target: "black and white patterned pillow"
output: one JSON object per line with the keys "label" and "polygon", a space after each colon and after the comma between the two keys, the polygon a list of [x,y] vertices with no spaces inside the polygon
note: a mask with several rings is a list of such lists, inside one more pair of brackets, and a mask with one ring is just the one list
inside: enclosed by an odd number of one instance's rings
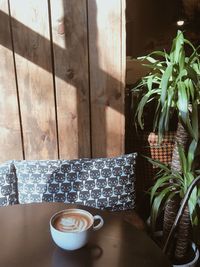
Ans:
{"label": "black and white patterned pillow", "polygon": [[0,206],[6,206],[16,204],[18,203],[17,183],[14,166],[11,162],[7,162],[5,163],[0,165]]}
{"label": "black and white patterned pillow", "polygon": [[136,153],[125,155],[113,158],[86,159],[68,160],[61,160],[15,161],[16,172],[18,181],[19,204],[27,203],[40,202],[44,201],[49,202],[59,202],[80,204],[103,209],[116,210],[122,210],[133,209],[135,205],[135,175]]}

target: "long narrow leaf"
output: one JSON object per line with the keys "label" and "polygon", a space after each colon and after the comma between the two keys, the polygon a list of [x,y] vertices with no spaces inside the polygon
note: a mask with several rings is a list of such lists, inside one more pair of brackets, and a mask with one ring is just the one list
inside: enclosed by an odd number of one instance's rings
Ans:
{"label": "long narrow leaf", "polygon": [[181,31],[178,31],[176,39],[175,38],[176,42],[174,54],[174,60],[177,64],[179,62],[180,58],[180,52],[182,49],[184,43],[184,39],[183,35]]}
{"label": "long narrow leaf", "polygon": [[[198,202],[197,187],[195,187],[192,192],[191,194],[188,202],[189,210],[191,218],[192,219],[193,215],[195,212],[196,206]],[[191,220],[192,224],[194,221],[194,220]]]}
{"label": "long narrow leaf", "polygon": [[189,146],[188,151],[187,161],[188,163],[188,170],[191,170],[192,168],[192,163],[194,162],[195,152],[196,154],[197,144],[198,144],[196,140],[194,138]]}
{"label": "long narrow leaf", "polygon": [[180,164],[181,164],[181,168],[184,174],[185,173],[186,173],[188,169],[187,159],[186,158],[184,149],[179,143],[178,145],[178,149]]}
{"label": "long narrow leaf", "polygon": [[198,120],[199,122],[198,111],[198,105],[196,101],[195,101],[192,106],[192,112],[191,116],[192,118],[192,124],[193,134],[196,141],[196,143],[199,139],[199,125]]}
{"label": "long narrow leaf", "polygon": [[178,103],[177,103],[179,110],[181,118],[186,125],[187,123],[188,106],[188,99],[186,91],[185,84],[183,82],[179,82],[178,85]]}
{"label": "long narrow leaf", "polygon": [[156,221],[158,213],[162,203],[165,200],[163,199],[167,199],[167,198],[170,193],[170,189],[168,188],[164,188],[166,189],[162,190],[160,194],[155,198],[152,206],[151,215],[151,221],[153,229],[155,228]]}
{"label": "long narrow leaf", "polygon": [[166,188],[161,193],[157,198],[154,204],[154,209],[152,206],[151,217],[151,225],[154,232],[157,217],[160,211],[162,211],[163,208],[166,204],[168,200],[173,198],[175,194],[177,194],[180,192],[176,191],[171,191],[170,189]]}
{"label": "long narrow leaf", "polygon": [[166,176],[165,176],[157,180],[153,187],[152,186],[151,193],[150,202],[152,205],[152,202],[155,196],[155,192],[156,193],[158,189],[163,188],[166,184],[167,181],[171,181],[169,180],[173,177],[170,175]]}
{"label": "long narrow leaf", "polygon": [[161,90],[162,88],[161,97],[161,103],[163,106],[166,98],[168,85],[170,77],[172,73],[173,65],[169,65],[166,69],[163,75],[161,82]]}
{"label": "long narrow leaf", "polygon": [[155,159],[154,159],[144,156],[150,163],[159,168],[166,171],[166,172],[170,173],[171,171],[169,167],[168,169],[168,166],[160,161]]}

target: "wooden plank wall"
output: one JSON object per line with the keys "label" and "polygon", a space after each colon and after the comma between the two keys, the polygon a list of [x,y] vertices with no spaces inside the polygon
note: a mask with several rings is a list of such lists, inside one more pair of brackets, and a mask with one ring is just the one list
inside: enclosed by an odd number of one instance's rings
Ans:
{"label": "wooden plank wall", "polygon": [[88,65],[87,24],[87,17],[86,0],[51,0],[51,9],[53,44],[55,71],[55,81],[57,105],[58,126],[59,148],[61,158],[85,157],[90,156],[91,152],[90,143],[90,124],[89,101],[89,80]]}
{"label": "wooden plank wall", "polygon": [[58,158],[57,148],[56,127],[55,113],[54,92],[53,82],[51,50],[49,29],[48,8],[47,1],[35,0],[28,0],[24,1],[18,0],[11,0],[10,3],[12,22],[14,51],[15,55],[16,69],[17,78],[19,93],[19,103],[21,111],[21,116],[23,133],[24,151],[26,159],[37,158],[39,154],[41,158]]}
{"label": "wooden plank wall", "polygon": [[91,124],[93,156],[95,157],[108,156],[114,156],[120,153],[124,150],[124,89],[124,74],[125,66],[124,62],[125,54],[125,48],[124,44],[125,36],[125,25],[124,21],[125,1],[113,0],[89,0],[88,3],[89,34],[90,62],[91,107]]}
{"label": "wooden plank wall", "polygon": [[8,159],[13,158],[19,159],[23,158],[23,153],[21,137],[21,131],[19,117],[18,98],[16,85],[14,64],[13,57],[13,48],[10,28],[9,11],[7,0],[0,0],[0,64],[0,160],[1,162]]}
{"label": "wooden plank wall", "polygon": [[47,159],[114,156],[124,153],[124,100],[125,58],[125,0],[0,0],[0,120],[0,161],[15,159]]}

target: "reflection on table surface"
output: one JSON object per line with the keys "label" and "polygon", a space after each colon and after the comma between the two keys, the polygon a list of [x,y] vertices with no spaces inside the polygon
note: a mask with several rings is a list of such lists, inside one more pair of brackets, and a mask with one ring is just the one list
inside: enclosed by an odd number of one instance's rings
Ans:
{"label": "reflection on table surface", "polygon": [[[0,253],[0,266],[5,267],[65,267],[101,267],[105,266],[114,267],[166,267],[171,266],[166,258],[158,247],[152,241],[145,232],[138,230],[130,224],[115,215],[111,213],[82,206],[68,205],[61,203],[45,203],[41,204],[19,205],[0,208],[0,244],[1,248]],[[61,210],[74,207],[83,208],[95,215],[98,214],[104,218],[104,226],[98,231],[94,232],[88,244],[84,247],[78,250],[71,252],[65,251],[57,247],[51,238],[49,226],[49,220],[53,214]]]}

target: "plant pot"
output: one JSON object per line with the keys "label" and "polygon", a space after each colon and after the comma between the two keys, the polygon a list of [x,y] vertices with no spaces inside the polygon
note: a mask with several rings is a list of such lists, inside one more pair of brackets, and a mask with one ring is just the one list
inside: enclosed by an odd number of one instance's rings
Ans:
{"label": "plant pot", "polygon": [[199,251],[194,243],[192,243],[192,248],[194,253],[194,257],[190,262],[183,264],[173,264],[173,267],[195,267],[199,258]]}
{"label": "plant pot", "polygon": [[[178,263],[171,265],[174,267],[195,267],[197,264],[199,257],[199,251],[196,245],[194,244],[196,243],[192,243],[192,249],[194,256],[191,260],[186,263],[176,264]],[[156,242],[159,247],[161,243],[161,241],[160,243],[162,236],[162,231],[158,231],[154,233],[154,238],[153,238],[155,242]],[[149,219],[147,221],[149,224]]]}

